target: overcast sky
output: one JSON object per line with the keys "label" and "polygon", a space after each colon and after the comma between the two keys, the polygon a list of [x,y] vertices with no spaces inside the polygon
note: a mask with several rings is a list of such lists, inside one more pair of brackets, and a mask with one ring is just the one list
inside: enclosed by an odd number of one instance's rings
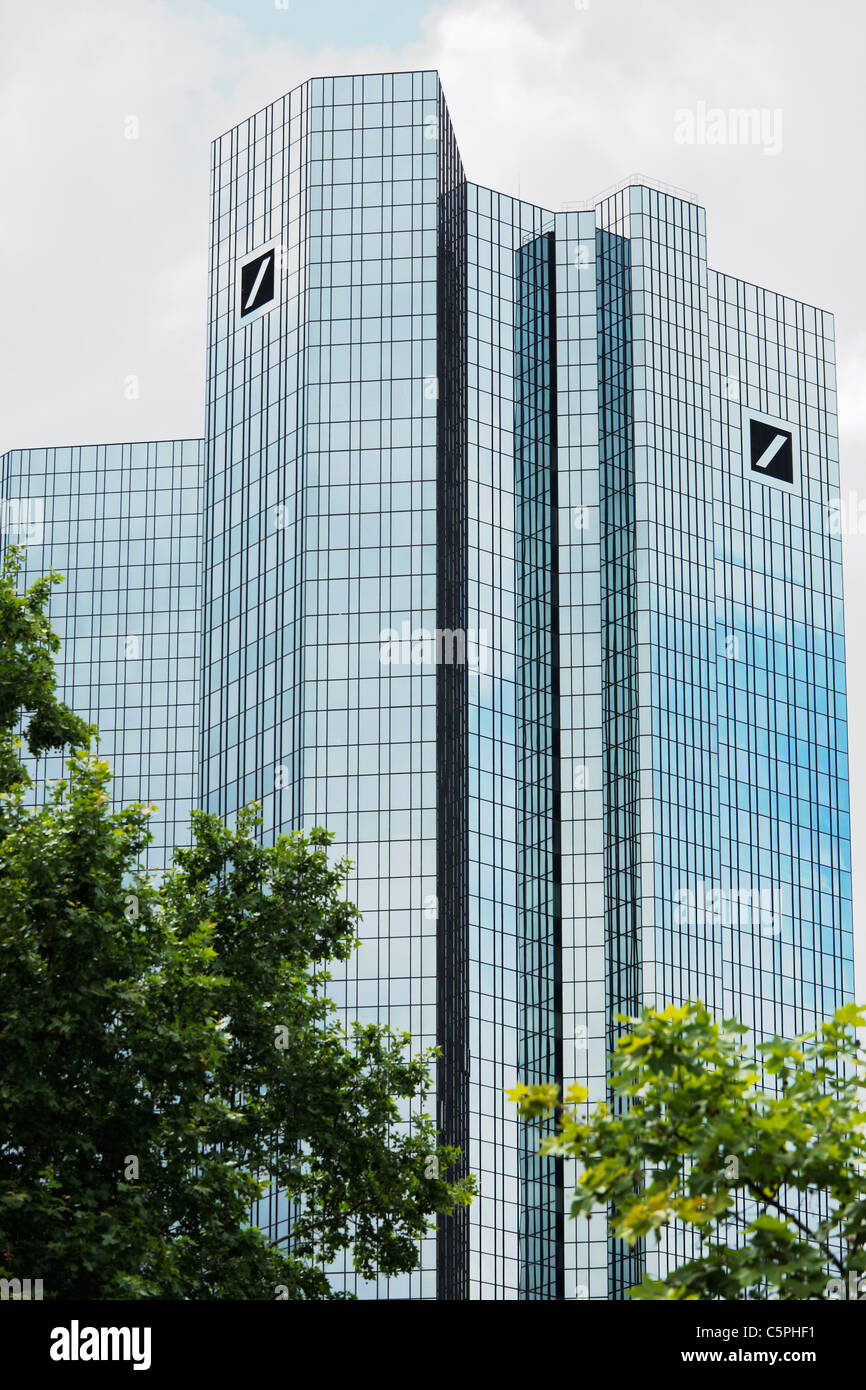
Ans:
{"label": "overcast sky", "polygon": [[[587,198],[636,171],[687,189],[707,208],[711,265],[836,312],[843,492],[866,496],[866,294],[861,237],[864,219],[864,16],[858,0],[509,0],[378,0],[106,0],[0,0],[0,448],[202,434],[209,140],[312,75],[418,68],[439,69],[469,178],[553,208]],[[866,816],[866,635],[860,609],[866,576],[866,516],[863,534],[846,537],[852,795],[855,817],[855,900],[866,892],[856,827]],[[741,144],[683,143],[680,113],[745,108],[768,112],[764,140]],[[866,904],[858,915],[860,997],[866,994]],[[123,383],[131,373],[139,378],[139,399],[127,400]],[[130,116],[138,122],[139,139],[124,138]]]}

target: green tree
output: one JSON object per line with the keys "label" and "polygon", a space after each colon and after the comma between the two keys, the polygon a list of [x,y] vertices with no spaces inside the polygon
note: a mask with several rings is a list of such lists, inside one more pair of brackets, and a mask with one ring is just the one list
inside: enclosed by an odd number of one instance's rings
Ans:
{"label": "green tree", "polygon": [[[348,959],[356,943],[357,911],[344,897],[347,863],[330,864],[326,831],[284,836],[271,848],[258,843],[256,810],[243,811],[232,831],[215,818],[196,813],[192,847],[180,851],[158,885],[140,871],[151,808],[111,809],[109,766],[80,748],[41,806],[27,806],[23,775],[0,795],[0,1278],[42,1279],[45,1298],[334,1298],[323,1267],[347,1248],[363,1276],[411,1270],[432,1217],[471,1200],[472,1180],[445,1181],[457,1151],[439,1146],[432,1122],[425,1114],[430,1054],[411,1057],[408,1037],[371,1024],[344,1034],[324,992],[328,961]],[[4,592],[0,617],[12,613],[11,633],[0,632],[0,651],[16,649],[5,670],[32,696],[27,653],[54,650],[42,619],[48,588],[30,589],[26,620]],[[294,1207],[289,1248],[276,1248],[250,1220],[251,1205],[269,1188],[287,1191]],[[51,718],[49,744],[90,731],[53,700],[53,672],[46,668],[38,691]],[[11,689],[0,735],[14,748]]]}
{"label": "green tree", "polygon": [[18,593],[18,577],[23,564],[23,551],[17,547],[9,547],[0,570],[0,793],[23,782],[27,786],[31,780],[19,760],[20,741],[15,732],[21,722],[28,751],[35,756],[67,746],[86,747],[95,731],[57,699],[54,658],[60,647],[59,639],[52,629],[45,611],[52,587],[63,579],[55,570],[36,581],[23,595]]}
{"label": "green tree", "polygon": [[620,1039],[612,1060],[611,1089],[619,1104],[588,1109],[586,1088],[572,1085],[561,1104],[559,1087],[520,1085],[508,1093],[528,1119],[555,1120],[555,1131],[541,1141],[542,1153],[578,1160],[579,1174],[570,1214],[587,1218],[608,1204],[611,1233],[631,1245],[641,1240],[660,1240],[663,1232],[677,1224],[697,1237],[701,1253],[658,1280],[647,1278],[630,1292],[632,1298],[667,1300],[757,1298],[866,1297],[866,1178],[865,1058],[855,1030],[866,1025],[866,1011],[850,1003],[815,1031],[789,1040],[776,1037],[750,1051],[744,1037],[749,1031],[733,1019],[718,1024],[699,1003],[643,1012]]}

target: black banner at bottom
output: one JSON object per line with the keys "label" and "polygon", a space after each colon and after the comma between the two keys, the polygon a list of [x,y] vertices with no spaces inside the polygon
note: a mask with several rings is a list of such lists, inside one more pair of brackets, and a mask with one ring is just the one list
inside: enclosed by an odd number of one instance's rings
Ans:
{"label": "black banner at bottom", "polygon": [[[367,1301],[312,1304],[217,1302],[188,1303],[148,1302],[76,1303],[13,1300],[0,1303],[0,1331],[5,1369],[37,1373],[53,1381],[127,1375],[163,1381],[179,1372],[216,1375],[223,1382],[234,1375],[258,1376],[277,1367],[309,1376],[311,1356],[331,1376],[343,1357],[350,1372],[394,1364],[394,1351],[405,1353],[407,1331],[426,1339],[410,1345],[430,1365],[455,1321],[461,1341],[468,1333],[456,1303]],[[856,1299],[818,1302],[652,1303],[575,1302],[522,1305],[519,1314],[511,1303],[508,1323],[499,1325],[494,1303],[472,1305],[471,1339],[485,1360],[506,1356],[512,1373],[523,1353],[538,1367],[535,1374],[544,1379],[550,1352],[564,1354],[567,1362],[587,1351],[621,1373],[680,1370],[699,1377],[713,1367],[730,1372],[758,1368],[766,1375],[806,1370],[821,1376],[842,1369],[861,1353],[864,1329]]]}

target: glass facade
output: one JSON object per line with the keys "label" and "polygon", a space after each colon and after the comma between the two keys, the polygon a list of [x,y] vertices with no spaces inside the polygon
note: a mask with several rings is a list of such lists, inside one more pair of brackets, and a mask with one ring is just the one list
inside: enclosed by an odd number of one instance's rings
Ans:
{"label": "glass facade", "polygon": [[[632,187],[600,207],[599,222],[613,276],[621,277],[620,314],[611,316],[610,397],[602,402],[602,485],[607,501],[602,580],[610,607],[606,620],[607,887],[609,1000],[651,1005],[700,998],[720,1015],[735,1014],[760,1037],[806,1029],[854,993],[841,544],[829,522],[839,487],[832,319],[822,312],[707,269],[703,209],[655,189]],[[610,1294],[618,1298],[637,1275],[636,1259],[612,1252]],[[660,1251],[646,1254],[655,1269],[691,1252],[676,1233]],[[617,414],[615,385],[620,368],[627,383],[623,415]],[[774,450],[790,456],[787,469],[769,469]]]}
{"label": "glass facade", "polygon": [[[518,1003],[521,1021],[519,1073],[555,1081],[562,1077],[561,982],[557,959],[561,946],[561,878],[560,763],[558,633],[558,557],[556,439],[556,237],[548,230],[517,250],[514,285],[516,356],[514,374],[515,502],[515,639],[518,748],[516,775],[517,820],[514,837],[518,852],[517,922],[519,926]],[[527,1198],[521,1205],[521,1290],[528,1299],[562,1298],[562,1272],[558,1252],[565,1221],[560,1169],[538,1155],[535,1131],[527,1126],[522,1133],[521,1188]]]}
{"label": "glass facade", "polygon": [[[458,970],[463,968],[459,917],[466,905],[437,899],[437,670],[423,636],[437,629],[438,203],[462,177],[434,74],[312,80],[214,144],[204,537],[202,794],[205,807],[230,817],[245,800],[261,801],[267,835],[324,823],[356,866],[348,891],[365,914],[361,948],[333,982],[333,995],[347,1019],[380,1020],[410,1031],[418,1047],[437,1041],[437,923],[448,923]],[[276,241],[278,290],[269,311],[247,323],[236,291],[237,263]],[[381,1283],[380,1296],[433,1296],[437,1285],[436,1241],[429,1240],[417,1275]],[[443,1128],[461,1134],[460,1090],[444,1084],[437,1094]],[[289,1212],[276,1193],[263,1218],[280,1240],[287,1235]],[[460,742],[457,707],[444,738]],[[444,1040],[450,1063],[460,1031]],[[458,1220],[442,1239],[462,1239]],[[354,1275],[340,1268],[331,1275],[354,1284]],[[453,796],[450,814],[462,815],[460,796]]]}
{"label": "glass facade", "polygon": [[[425,1241],[417,1273],[363,1285],[347,1261],[329,1273],[367,1298],[618,1299],[641,1272],[689,1252],[676,1233],[659,1253],[609,1247],[603,1213],[589,1224],[564,1217],[572,1169],[541,1160],[503,1091],[517,1080],[581,1082],[603,1100],[616,1012],[697,998],[765,1033],[801,1030],[853,992],[841,542],[830,522],[839,487],[831,316],[708,269],[704,210],[664,190],[632,184],[581,210],[551,212],[466,181],[437,74],[418,72],[311,79],[213,143],[205,441],[7,454],[4,496],[44,498],[46,539],[28,550],[28,571],[55,566],[70,577],[51,610],[67,646],[63,697],[101,725],[123,798],[151,797],[165,806],[162,849],[173,841],[193,799],[230,821],[245,802],[260,801],[266,836],[323,823],[354,866],[348,892],[362,910],[361,947],[329,987],[346,1022],[383,1020],[440,1049],[434,1098],[439,1127],[478,1178],[477,1200]],[[274,1191],[256,1214],[277,1241],[288,1239],[291,1212]],[[138,666],[117,653],[130,636],[140,638]]]}
{"label": "glass facade", "polygon": [[[63,644],[57,665],[59,697],[100,731],[99,753],[114,771],[113,793],[118,803],[152,802],[158,807],[150,821],[154,839],[145,856],[148,868],[162,868],[174,845],[188,843],[190,810],[197,802],[198,764],[202,440],[12,450],[0,459],[0,497],[3,509],[2,543],[26,546],[23,582],[29,584],[53,567],[65,580],[53,590],[48,615]],[[28,758],[36,798],[44,792],[46,780],[64,776],[62,757],[50,754],[36,763]]]}

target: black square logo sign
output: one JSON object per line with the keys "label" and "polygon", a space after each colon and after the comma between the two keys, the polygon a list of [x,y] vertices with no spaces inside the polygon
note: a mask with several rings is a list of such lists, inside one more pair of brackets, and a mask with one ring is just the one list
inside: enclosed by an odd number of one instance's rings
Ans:
{"label": "black square logo sign", "polygon": [[750,462],[752,471],[783,483],[792,484],[794,479],[794,466],[792,436],[791,432],[774,425],[752,418],[750,422]]}
{"label": "black square logo sign", "polygon": [[275,299],[275,271],[276,249],[272,247],[262,254],[254,257],[241,266],[240,301],[240,314],[242,318],[266,306]]}

